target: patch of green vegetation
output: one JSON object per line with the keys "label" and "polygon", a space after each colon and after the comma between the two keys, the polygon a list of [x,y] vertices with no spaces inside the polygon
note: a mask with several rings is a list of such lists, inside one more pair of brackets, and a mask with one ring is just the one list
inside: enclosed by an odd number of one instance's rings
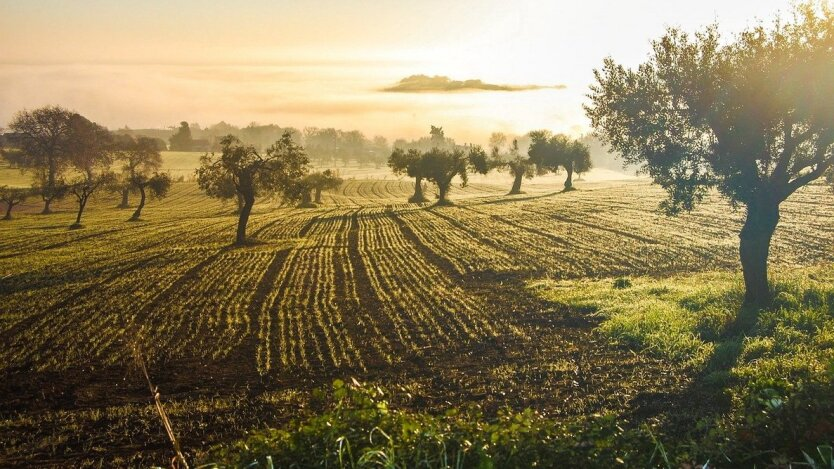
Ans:
{"label": "patch of green vegetation", "polygon": [[634,278],[630,289],[619,288],[609,280],[544,281],[531,284],[531,289],[547,300],[602,316],[598,332],[616,344],[687,366],[695,377],[695,384],[730,399],[729,410],[706,416],[699,424],[700,430],[690,435],[666,435],[674,441],[690,438],[687,452],[705,456],[723,455],[733,461],[762,461],[779,464],[817,452],[817,446],[834,440],[834,270],[830,266],[780,273],[774,287],[774,300],[768,308],[756,309],[743,306],[742,279],[732,274],[708,273],[662,279]]}
{"label": "patch of green vegetation", "polygon": [[565,423],[546,418],[529,409],[519,413],[503,412],[493,419],[486,419],[477,406],[450,410],[439,416],[391,408],[386,390],[354,382],[349,385],[337,379],[333,385],[327,410],[321,414],[291,424],[284,428],[255,431],[242,441],[214,448],[206,457],[208,467],[388,467],[392,468],[433,467],[477,468],[580,467],[650,466],[663,463],[662,446],[653,437],[651,428],[647,426],[632,430],[613,416],[596,415],[580,421]]}

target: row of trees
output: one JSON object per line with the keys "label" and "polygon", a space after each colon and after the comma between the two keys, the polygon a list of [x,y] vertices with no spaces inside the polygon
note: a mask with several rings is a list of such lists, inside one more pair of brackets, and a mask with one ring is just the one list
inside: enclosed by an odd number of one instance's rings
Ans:
{"label": "row of trees", "polygon": [[11,209],[29,197],[38,196],[43,200],[43,214],[52,213],[51,206],[55,201],[73,195],[78,205],[77,217],[71,228],[79,228],[84,210],[93,194],[105,189],[122,194],[122,206],[127,206],[129,193],[140,194],[140,202],[131,219],[139,220],[147,197],[165,197],[171,182],[169,175],[159,172],[162,162],[157,142],[152,139],[117,135],[77,113],[57,106],[46,107],[17,113],[9,125],[9,132],[3,136],[2,156],[12,164],[33,177],[31,188],[11,188],[4,186],[0,192],[0,199],[7,205],[6,219],[11,218]]}
{"label": "row of trees", "polygon": [[[362,166],[382,166],[391,150],[391,146],[385,137],[377,136],[370,138],[357,130],[345,131],[333,128],[306,127],[302,130],[290,127],[282,127],[272,124],[264,125],[252,123],[242,128],[223,122],[203,128],[198,125],[182,121],[178,127],[162,132],[153,129],[133,130],[127,128],[119,129],[118,133],[136,136],[141,134],[152,135],[161,135],[168,134],[168,148],[172,151],[222,151],[222,139],[229,135],[237,137],[241,142],[251,145],[260,151],[265,150],[274,142],[281,139],[284,133],[290,133],[295,143],[304,147],[308,158],[321,164],[335,164],[340,161],[344,166],[353,161]],[[165,146],[165,141],[156,136],[155,141]]]}
{"label": "row of trees", "polygon": [[[480,146],[459,146],[445,136],[441,127],[431,126],[430,137],[410,142],[397,141],[388,161],[389,166],[395,174],[415,178],[415,191],[408,202],[419,203],[428,201],[423,192],[423,181],[434,183],[438,189],[438,205],[450,204],[448,196],[453,179],[457,176],[466,185],[469,173],[486,174],[491,170],[506,171],[514,177],[509,194],[520,194],[523,179],[550,172],[566,171],[565,190],[573,190],[573,174],[588,172],[591,167],[590,152],[585,144],[561,134],[555,135],[545,130],[533,131],[523,137],[521,146],[518,139],[509,140],[505,134],[493,133],[490,139],[490,153],[486,153]],[[527,148],[523,152],[522,145]]]}

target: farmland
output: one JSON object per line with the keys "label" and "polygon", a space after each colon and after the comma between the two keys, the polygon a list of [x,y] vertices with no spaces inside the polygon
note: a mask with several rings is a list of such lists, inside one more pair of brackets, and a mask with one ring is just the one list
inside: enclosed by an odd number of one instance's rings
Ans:
{"label": "farmland", "polygon": [[[570,416],[605,411],[654,413],[692,379],[673,364],[608,345],[593,331],[597,320],[532,295],[524,286],[526,281],[669,275],[738,268],[738,233],[742,218],[714,193],[696,212],[669,219],[656,211],[663,192],[643,180],[584,181],[578,191],[561,193],[553,177],[525,185],[526,194],[507,197],[507,181],[483,178],[453,191],[454,207],[404,204],[413,189],[410,179],[349,179],[338,190],[325,193],[320,208],[300,209],[269,200],[258,202],[248,232],[257,244],[230,248],[237,220],[230,206],[205,197],[193,182],[176,182],[168,198],[149,202],[142,222],[127,222],[129,211],[115,209],[112,195],[94,200],[81,230],[66,230],[75,215],[68,199],[53,216],[36,215],[39,201],[30,199],[9,222],[0,223],[0,334],[6,346],[0,349],[0,464],[92,464],[99,461],[160,463],[168,443],[148,399],[147,388],[130,360],[133,347],[140,346],[185,446],[194,452],[236,436],[251,428],[289,420],[316,407],[312,390],[337,378],[352,377],[399,386],[411,396],[403,405],[430,409],[475,402],[488,409],[533,407],[551,416]],[[823,186],[811,185],[785,203],[773,247],[772,264],[784,270],[834,261],[834,200]]]}

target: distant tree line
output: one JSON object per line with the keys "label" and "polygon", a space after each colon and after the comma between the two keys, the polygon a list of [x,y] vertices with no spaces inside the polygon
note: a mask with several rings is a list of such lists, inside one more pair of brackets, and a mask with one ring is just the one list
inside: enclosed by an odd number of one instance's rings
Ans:
{"label": "distant tree line", "polygon": [[513,177],[513,184],[508,195],[521,194],[522,179],[563,170],[568,174],[564,186],[566,191],[573,189],[573,175],[588,172],[591,168],[590,152],[586,144],[561,134],[554,135],[546,130],[533,131],[521,138],[514,138],[511,143],[506,135],[494,132],[490,138],[490,152],[477,145],[458,146],[452,139],[445,137],[442,127],[431,126],[430,136],[411,141],[401,140],[394,141],[394,149],[388,159],[388,165],[396,175],[408,176],[415,179],[415,191],[408,201],[412,203],[428,202],[424,194],[423,181],[434,183],[438,190],[438,205],[451,204],[448,197],[453,179],[458,176],[463,186],[467,184],[469,174],[486,174],[493,170],[509,172]]}
{"label": "distant tree line", "polygon": [[243,143],[262,151],[280,139],[285,133],[289,133],[296,144],[304,147],[309,159],[319,165],[344,166],[353,163],[363,167],[380,167],[384,165],[391,150],[391,146],[386,138],[381,136],[369,137],[357,130],[346,131],[333,128],[306,127],[302,130],[291,127],[282,127],[274,124],[262,125],[254,122],[244,127],[239,127],[223,122],[206,127],[184,121],[179,126],[166,129],[130,129],[126,127],[118,130],[118,134],[152,137],[161,150],[209,152],[221,152],[223,148],[222,140],[229,135],[233,135]]}

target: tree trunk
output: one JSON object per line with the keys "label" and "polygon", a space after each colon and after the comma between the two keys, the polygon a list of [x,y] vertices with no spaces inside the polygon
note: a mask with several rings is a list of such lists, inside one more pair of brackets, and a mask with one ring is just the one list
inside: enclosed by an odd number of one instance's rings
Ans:
{"label": "tree trunk", "polygon": [[82,227],[81,222],[82,215],[87,201],[86,197],[79,199],[79,208],[77,214],[76,220],[74,224],[69,227],[71,228],[80,228]]}
{"label": "tree trunk", "polygon": [[254,204],[254,195],[247,195],[243,197],[244,203],[240,211],[236,237],[236,245],[242,245],[246,243],[246,229],[251,211]]}
{"label": "tree trunk", "polygon": [[317,206],[313,202],[312,190],[305,190],[302,194],[302,198],[301,202],[298,206],[298,208],[314,208]]}
{"label": "tree trunk", "polygon": [[144,186],[139,185],[140,195],[140,202],[132,216],[130,220],[140,220],[141,212],[145,204],[146,200],[146,195]]}
{"label": "tree trunk", "polygon": [[437,205],[452,205],[451,201],[448,200],[448,196],[449,188],[451,184],[449,183],[437,183],[438,187],[439,195]]}
{"label": "tree trunk", "polygon": [[121,192],[121,201],[117,208],[125,208],[129,207],[129,188],[124,188]]}
{"label": "tree trunk", "polygon": [[422,187],[422,178],[423,177],[419,176],[415,178],[415,190],[413,196],[409,200],[410,203],[421,203],[426,202],[423,192]]}
{"label": "tree trunk", "polygon": [[565,182],[564,185],[565,190],[569,190],[573,188],[572,179],[574,170],[573,165],[572,163],[568,163],[565,168],[567,173],[567,177]]}
{"label": "tree trunk", "polygon": [[43,198],[44,202],[44,208],[41,213],[42,214],[48,214],[52,213],[50,206],[52,201],[52,197],[45,197]]}
{"label": "tree trunk", "polygon": [[321,204],[321,199],[322,189],[320,188],[316,188],[315,191],[315,203],[320,204]]}
{"label": "tree trunk", "polygon": [[745,285],[745,304],[762,305],[767,304],[770,300],[770,290],[768,280],[768,260],[770,243],[780,217],[779,210],[779,203],[771,200],[748,203],[746,221],[740,233],[740,255]]}
{"label": "tree trunk", "polygon": [[7,207],[5,215],[3,219],[4,220],[11,220],[12,218],[11,214],[14,204],[9,202],[8,204],[7,202]]}
{"label": "tree trunk", "polygon": [[515,175],[513,184],[509,195],[522,194],[521,190],[522,180],[525,172],[520,172]]}

